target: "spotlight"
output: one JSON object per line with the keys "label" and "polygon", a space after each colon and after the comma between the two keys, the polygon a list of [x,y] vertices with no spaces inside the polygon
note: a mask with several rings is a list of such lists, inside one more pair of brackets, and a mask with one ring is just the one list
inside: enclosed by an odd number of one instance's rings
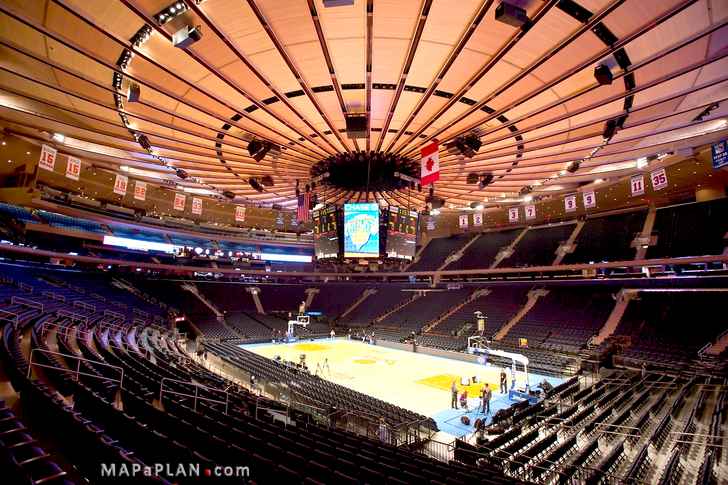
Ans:
{"label": "spotlight", "polygon": [[607,64],[601,64],[595,67],[594,74],[595,78],[597,82],[601,85],[610,85],[613,80],[613,76],[611,70]]}
{"label": "spotlight", "polygon": [[466,178],[466,182],[469,184],[475,184],[479,182],[480,176],[478,173],[469,173]]}
{"label": "spotlight", "polygon": [[64,143],[65,141],[65,135],[64,135],[60,133],[55,133],[52,135],[52,139],[57,142],[60,143]]}

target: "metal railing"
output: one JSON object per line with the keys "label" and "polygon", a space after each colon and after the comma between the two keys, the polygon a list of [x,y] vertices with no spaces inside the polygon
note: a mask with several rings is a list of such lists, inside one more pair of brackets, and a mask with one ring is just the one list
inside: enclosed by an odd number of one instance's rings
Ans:
{"label": "metal railing", "polygon": [[24,291],[25,291],[32,294],[35,288],[25,283],[22,283],[22,282],[18,284],[18,287]]}
{"label": "metal railing", "polygon": [[[180,396],[193,398],[193,410],[197,411],[197,401],[203,401],[212,402],[225,405],[225,409],[224,413],[228,415],[229,399],[229,392],[226,390],[221,390],[216,388],[193,382],[185,381],[164,377],[163,377],[160,382],[159,402],[162,403],[164,393]],[[186,385],[187,386],[193,386],[195,390],[194,394],[192,394],[176,391],[169,389],[165,390],[164,387],[165,382],[174,382]],[[207,397],[201,397],[199,394],[200,389],[207,391],[222,393],[226,396],[224,401]]]}
{"label": "metal railing", "polygon": [[22,297],[14,296],[11,299],[11,303],[38,309],[43,313],[44,306],[42,303],[31,300]]}
{"label": "metal railing", "polygon": [[64,295],[62,295],[49,291],[43,291],[41,296],[44,296],[53,300],[60,301],[65,303],[66,299]]}
{"label": "metal railing", "polygon": [[84,324],[88,324],[88,316],[79,314],[65,309],[60,309],[56,311],[56,315],[60,317],[65,317],[69,318],[73,321],[83,322]]}
{"label": "metal railing", "polygon": [[96,306],[85,302],[80,300],[76,300],[74,301],[73,302],[73,306],[77,307],[94,312],[96,311]]}
{"label": "metal railing", "polygon": [[[31,379],[32,369],[34,367],[44,368],[69,373],[73,373],[75,378],[74,380],[78,383],[80,376],[89,377],[105,381],[118,382],[119,388],[123,389],[124,368],[104,362],[97,361],[75,355],[58,352],[46,349],[34,348],[30,352],[29,365],[27,375],[28,379]],[[48,365],[33,359],[38,355],[36,354],[60,356],[66,359],[76,359],[77,366],[75,370],[68,367]],[[87,362],[93,364],[99,365],[119,371],[119,377],[118,379],[85,372],[81,372],[81,362]]]}
{"label": "metal railing", "polygon": [[108,316],[121,320],[124,320],[124,315],[121,314],[117,312],[111,310],[105,309],[103,314],[105,317]]}
{"label": "metal railing", "polygon": [[7,321],[13,323],[13,325],[17,325],[18,323],[18,314],[14,313],[10,311],[2,310],[0,310],[0,321]]}

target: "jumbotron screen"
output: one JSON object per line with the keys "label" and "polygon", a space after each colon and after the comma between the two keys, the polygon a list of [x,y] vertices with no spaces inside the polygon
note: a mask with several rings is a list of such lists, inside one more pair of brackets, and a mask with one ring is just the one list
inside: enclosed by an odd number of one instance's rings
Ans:
{"label": "jumbotron screen", "polygon": [[380,245],[379,222],[379,207],[377,203],[348,203],[344,205],[344,257],[349,258],[356,258],[379,257]]}
{"label": "jumbotron screen", "polygon": [[314,232],[314,245],[315,255],[317,259],[321,259],[338,258],[340,253],[339,234],[337,218],[338,212],[336,206],[329,206],[313,212],[312,216]]}
{"label": "jumbotron screen", "polygon": [[410,260],[414,258],[417,239],[418,213],[404,208],[390,207],[389,212],[387,226],[386,255],[390,258],[398,258]]}

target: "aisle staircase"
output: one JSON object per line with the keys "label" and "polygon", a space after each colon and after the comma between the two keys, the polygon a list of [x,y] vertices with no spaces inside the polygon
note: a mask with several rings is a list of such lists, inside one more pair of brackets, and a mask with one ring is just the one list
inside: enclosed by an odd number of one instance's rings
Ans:
{"label": "aisle staircase", "polygon": [[490,266],[491,269],[496,267],[504,260],[510,257],[514,252],[516,246],[525,235],[529,228],[530,227],[525,227],[511,243],[507,246],[501,249],[497,254],[493,262]]}
{"label": "aisle staircase", "polygon": [[615,306],[594,340],[593,343],[596,347],[613,334],[617,328],[627,308],[630,301],[638,296],[640,290],[636,289],[621,289],[617,295]]}
{"label": "aisle staircase", "polygon": [[377,293],[377,289],[373,288],[370,288],[363,291],[360,297],[351,304],[338,318],[340,320],[344,318],[364,302],[369,296]]}
{"label": "aisle staircase", "polygon": [[533,289],[528,292],[528,297],[527,301],[524,305],[494,336],[494,340],[499,341],[503,339],[508,333],[535,305],[539,298],[548,294],[548,290],[542,289]]}
{"label": "aisle staircase", "polygon": [[423,333],[430,332],[440,323],[453,314],[469,303],[482,296],[485,296],[492,292],[488,289],[480,289],[474,291],[468,298],[452,307],[440,316],[435,319],[423,327],[422,331]]}
{"label": "aisle staircase", "polygon": [[389,316],[397,312],[406,306],[412,303],[423,296],[423,294],[419,292],[415,292],[412,297],[400,303],[394,307],[378,317],[374,319],[374,323],[379,323],[384,320]]}

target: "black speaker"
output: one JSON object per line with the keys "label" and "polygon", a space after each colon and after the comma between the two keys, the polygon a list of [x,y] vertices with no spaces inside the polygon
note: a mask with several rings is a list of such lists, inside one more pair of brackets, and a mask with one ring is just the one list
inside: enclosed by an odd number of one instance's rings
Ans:
{"label": "black speaker", "polygon": [[529,22],[529,19],[526,10],[503,0],[496,9],[495,14],[495,18],[496,20],[518,28],[522,27]]}
{"label": "black speaker", "polygon": [[600,64],[595,68],[594,72],[594,76],[597,82],[601,85],[610,85],[613,80],[613,76],[610,68],[605,64]]}
{"label": "black speaker", "polygon": [[477,173],[468,173],[466,177],[466,182],[469,184],[474,184],[478,183],[480,179],[480,175]]}
{"label": "black speaker", "polygon": [[606,122],[605,127],[603,133],[603,138],[608,140],[612,138],[616,132],[617,127],[617,123],[615,119],[611,119]]}
{"label": "black speaker", "polygon": [[346,127],[346,131],[349,138],[362,138],[366,137],[367,133],[367,114],[347,114],[345,117]]}
{"label": "black speaker", "polygon": [[227,190],[225,191],[223,191],[222,195],[227,198],[230,199],[234,199],[235,197],[235,193],[231,191]]}
{"label": "black speaker", "polygon": [[249,142],[247,149],[250,155],[251,156],[252,156],[263,148],[263,143],[257,140],[253,140]]}
{"label": "black speaker", "polygon": [[274,182],[272,177],[270,175],[266,175],[262,177],[260,181],[262,185],[269,187],[270,187],[274,186]]}
{"label": "black speaker", "polygon": [[176,174],[180,179],[184,179],[183,180],[188,178],[188,174],[185,170],[178,168],[176,170]]}
{"label": "black speaker", "polygon": [[140,86],[136,83],[131,83],[130,82],[129,87],[127,94],[127,98],[128,102],[132,103],[133,102],[138,102],[140,97]]}

